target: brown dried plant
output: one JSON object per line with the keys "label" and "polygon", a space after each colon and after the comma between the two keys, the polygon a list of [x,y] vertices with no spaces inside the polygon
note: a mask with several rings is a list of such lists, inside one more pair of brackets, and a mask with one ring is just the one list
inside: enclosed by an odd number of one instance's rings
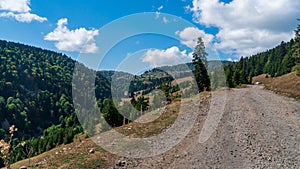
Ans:
{"label": "brown dried plant", "polygon": [[11,154],[17,147],[21,146],[25,146],[26,143],[24,142],[17,144],[19,145],[13,146],[12,147],[13,135],[14,137],[14,132],[18,131],[18,130],[13,124],[9,129],[10,136],[8,140],[6,141],[2,139],[1,141],[0,139],[0,150],[1,154],[0,155],[4,162],[5,167],[8,169],[10,169],[11,159]]}

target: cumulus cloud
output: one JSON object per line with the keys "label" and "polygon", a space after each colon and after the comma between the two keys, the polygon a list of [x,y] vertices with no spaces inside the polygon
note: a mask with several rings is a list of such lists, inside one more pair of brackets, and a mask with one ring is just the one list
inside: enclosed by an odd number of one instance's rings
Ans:
{"label": "cumulus cloud", "polygon": [[146,51],[142,59],[143,62],[147,62],[149,63],[151,67],[157,67],[161,66],[178,64],[183,63],[190,62],[192,58],[192,56],[191,54],[187,54],[187,52],[186,50],[180,51],[180,49],[178,47],[174,46],[165,50],[151,49]]}
{"label": "cumulus cloud", "polygon": [[212,34],[207,34],[202,30],[197,29],[199,28],[193,27],[188,27],[184,29],[185,30],[175,32],[175,34],[179,36],[181,44],[185,45],[190,48],[194,48],[197,45],[198,37],[201,37],[205,45],[205,46],[209,47],[214,37]]}
{"label": "cumulus cloud", "polygon": [[30,11],[30,9],[29,4],[30,4],[29,0],[1,0],[0,3],[0,9],[3,10],[15,12],[21,12],[25,13]]}
{"label": "cumulus cloud", "polygon": [[6,17],[10,18],[8,17],[15,18],[17,21],[22,22],[26,22],[28,23],[33,21],[33,20],[41,22],[43,22],[47,20],[46,18],[38,16],[38,15],[30,13],[21,13],[17,14],[10,12],[2,12],[4,13],[0,13],[0,17]]}
{"label": "cumulus cloud", "polygon": [[84,53],[96,53],[98,49],[94,38],[99,35],[99,30],[95,29],[89,30],[84,29],[86,28],[80,28],[73,30],[69,30],[66,25],[68,24],[68,22],[67,18],[63,18],[59,20],[57,24],[57,28],[52,32],[48,33],[44,38],[45,40],[52,41],[56,41],[58,42],[54,44],[59,50],[70,51],[76,51]]}
{"label": "cumulus cloud", "polygon": [[20,22],[26,22],[28,23],[34,21],[43,22],[47,20],[47,18],[38,16],[38,15],[30,13],[31,9],[29,5],[30,5],[30,0],[1,0],[0,3],[0,8],[1,14],[0,12],[0,17],[13,18]]}
{"label": "cumulus cloud", "polygon": [[235,54],[248,56],[255,53],[263,51],[276,45],[282,41],[288,41],[294,36],[293,30],[295,29],[297,24],[296,20],[300,15],[300,1],[290,0],[272,0],[274,1],[266,0],[234,0],[229,3],[221,2],[217,0],[193,0],[192,6],[187,8],[193,12],[194,21],[207,26],[214,26],[219,28],[218,34],[216,35],[220,42],[216,44],[217,48],[227,52],[237,52]]}

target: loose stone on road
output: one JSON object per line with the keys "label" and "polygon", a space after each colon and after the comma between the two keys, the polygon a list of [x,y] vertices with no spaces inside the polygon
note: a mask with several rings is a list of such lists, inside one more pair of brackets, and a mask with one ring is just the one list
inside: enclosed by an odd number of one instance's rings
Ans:
{"label": "loose stone on road", "polygon": [[[208,101],[202,103],[199,114],[193,128],[183,140],[183,141],[168,151],[160,155],[143,159],[125,158],[120,157],[120,161],[126,161],[126,165],[121,168],[177,168],[179,169],[186,168],[190,169],[195,168],[238,168],[300,168],[300,102],[296,100],[275,94],[275,93],[253,86],[248,88],[234,89],[227,92],[225,111],[216,129],[205,143],[199,143],[199,135],[207,117],[209,106]],[[119,168],[115,166],[111,168]]]}

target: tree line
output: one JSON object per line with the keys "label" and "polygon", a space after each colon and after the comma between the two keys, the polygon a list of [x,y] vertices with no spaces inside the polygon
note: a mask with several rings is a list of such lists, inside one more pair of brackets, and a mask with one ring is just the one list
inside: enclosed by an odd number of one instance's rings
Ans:
{"label": "tree line", "polygon": [[267,77],[277,77],[291,72],[292,71],[296,71],[299,76],[300,74],[300,26],[299,24],[295,32],[295,37],[288,42],[281,42],[281,44],[275,47],[264,52],[259,53],[248,57],[241,57],[241,59],[233,64],[229,64],[224,66],[225,76],[226,74],[227,87],[234,87],[243,84],[252,84],[252,77],[262,74],[267,74]]}

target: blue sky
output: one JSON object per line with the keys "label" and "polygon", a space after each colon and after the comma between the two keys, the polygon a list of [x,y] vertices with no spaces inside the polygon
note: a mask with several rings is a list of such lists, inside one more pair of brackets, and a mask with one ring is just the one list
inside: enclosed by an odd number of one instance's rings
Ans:
{"label": "blue sky", "polygon": [[[203,37],[210,59],[237,60],[242,56],[248,56],[273,47],[281,42],[290,40],[294,35],[293,31],[298,24],[296,19],[300,17],[300,1],[290,0],[254,0],[250,1],[244,0],[145,0],[141,1],[131,0],[109,0],[105,1],[93,0],[86,1],[56,0],[0,0],[0,39],[19,42],[52,50],[66,54],[71,57],[87,64],[97,64],[99,69],[115,69],[119,67],[129,67],[131,72],[147,67],[175,64],[190,61],[192,51],[198,36]],[[132,59],[131,64],[126,61]],[[125,63],[129,66],[121,65]]]}

